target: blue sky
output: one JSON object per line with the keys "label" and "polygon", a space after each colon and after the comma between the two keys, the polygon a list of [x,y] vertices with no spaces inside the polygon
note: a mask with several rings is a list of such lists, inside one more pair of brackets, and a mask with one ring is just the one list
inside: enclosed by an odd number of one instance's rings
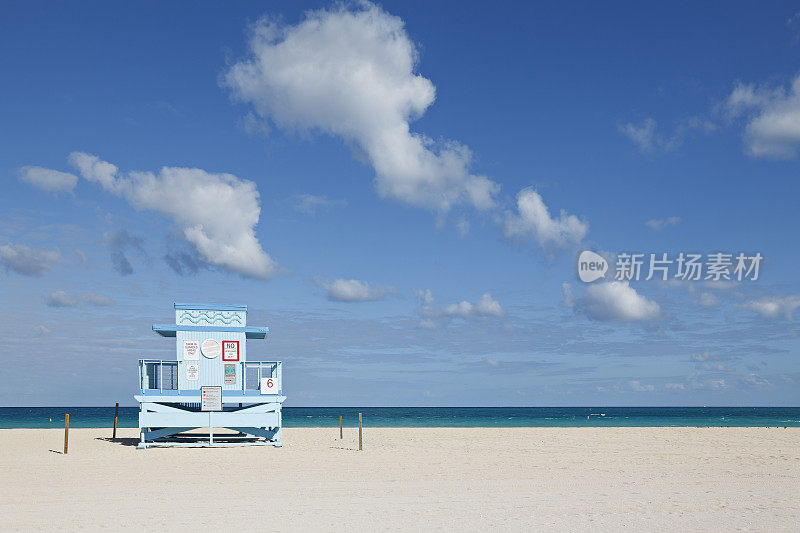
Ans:
{"label": "blue sky", "polygon": [[[797,276],[798,151],[800,147],[800,14],[792,3],[705,5],[575,4],[552,6],[403,2],[372,4],[291,3],[143,4],[18,2],[0,7],[0,144],[0,322],[3,405],[78,405],[133,404],[138,358],[173,358],[173,343],[150,332],[150,324],[170,322],[173,301],[247,304],[250,324],[270,326],[268,342],[249,341],[249,358],[283,360],[287,405],[798,405],[800,286]],[[613,280],[614,258],[624,253],[762,254],[759,279],[738,282]],[[611,264],[610,276],[587,285],[578,279],[575,263],[581,250],[599,251]]]}

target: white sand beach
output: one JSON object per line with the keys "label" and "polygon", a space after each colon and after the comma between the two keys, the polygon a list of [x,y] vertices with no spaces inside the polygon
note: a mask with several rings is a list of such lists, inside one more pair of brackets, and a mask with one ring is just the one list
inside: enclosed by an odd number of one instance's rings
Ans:
{"label": "white sand beach", "polygon": [[338,429],[284,429],[284,447],[135,449],[137,429],[120,429],[116,443],[109,440],[111,429],[71,429],[69,455],[63,455],[63,430],[0,430],[0,509],[3,531],[128,529],[162,531],[248,528],[297,531],[412,530],[521,531],[533,528],[552,530],[714,530],[797,531],[800,515],[800,428],[629,428],[377,429],[366,427],[364,452],[357,451],[357,429],[345,429],[345,440],[338,440]]}

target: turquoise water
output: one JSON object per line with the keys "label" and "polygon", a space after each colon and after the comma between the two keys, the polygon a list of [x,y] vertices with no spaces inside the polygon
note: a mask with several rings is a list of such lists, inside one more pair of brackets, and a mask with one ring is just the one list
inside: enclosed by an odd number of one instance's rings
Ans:
{"label": "turquoise water", "polygon": [[[341,414],[347,427],[357,425],[358,412],[363,412],[364,425],[374,427],[663,427],[725,426],[744,427],[800,427],[800,407],[502,407],[492,408],[470,407],[287,407],[283,409],[284,427],[337,427]],[[70,413],[70,427],[113,427],[114,407],[0,407],[0,428],[63,428],[65,413]],[[120,407],[119,427],[138,427],[138,407]]]}

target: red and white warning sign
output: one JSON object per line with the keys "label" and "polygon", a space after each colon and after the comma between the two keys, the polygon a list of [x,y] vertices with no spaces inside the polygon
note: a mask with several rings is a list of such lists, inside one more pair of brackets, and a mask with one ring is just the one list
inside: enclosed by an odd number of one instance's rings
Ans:
{"label": "red and white warning sign", "polygon": [[223,361],[239,361],[239,341],[222,341],[222,357]]}

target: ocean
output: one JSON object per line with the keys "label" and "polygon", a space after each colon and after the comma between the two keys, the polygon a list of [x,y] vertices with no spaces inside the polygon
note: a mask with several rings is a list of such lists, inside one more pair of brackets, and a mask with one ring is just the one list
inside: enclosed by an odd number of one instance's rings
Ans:
{"label": "ocean", "polygon": [[[357,426],[358,412],[363,412],[364,425],[374,427],[698,427],[800,427],[800,407],[363,407],[284,407],[283,412],[284,427],[338,427],[340,414],[346,427]],[[0,407],[0,428],[63,428],[65,414],[70,413],[70,427],[98,428],[113,427],[114,407]],[[120,407],[118,427],[138,428],[138,407]]]}

